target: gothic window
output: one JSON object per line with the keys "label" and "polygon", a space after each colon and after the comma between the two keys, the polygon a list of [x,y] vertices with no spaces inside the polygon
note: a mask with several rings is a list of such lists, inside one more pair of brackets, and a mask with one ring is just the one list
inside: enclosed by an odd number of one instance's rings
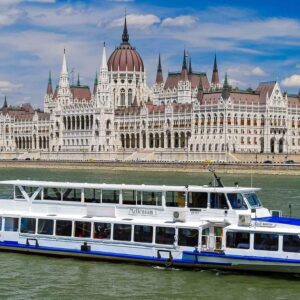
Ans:
{"label": "gothic window", "polygon": [[257,117],[258,116],[254,115],[253,125],[256,126],[257,126]]}
{"label": "gothic window", "polygon": [[230,125],[231,125],[231,114],[229,113],[227,117],[227,124]]}
{"label": "gothic window", "polygon": [[251,126],[251,117],[249,114],[247,117],[247,126]]}
{"label": "gothic window", "polygon": [[238,121],[237,114],[235,114],[234,119],[234,125],[238,125]]}
{"label": "gothic window", "polygon": [[295,128],[295,120],[293,116],[292,121],[292,127]]}
{"label": "gothic window", "polygon": [[85,123],[84,125],[85,122],[84,121],[84,116],[81,116],[81,128],[83,131],[84,128]]}
{"label": "gothic window", "polygon": [[224,122],[224,115],[222,114],[220,114],[220,125],[223,126]]}
{"label": "gothic window", "polygon": [[205,117],[202,113],[201,118],[201,126],[204,126],[205,121]]}
{"label": "gothic window", "polygon": [[241,126],[244,126],[244,115],[241,115]]}
{"label": "gothic window", "polygon": [[129,89],[128,92],[128,106],[132,105],[132,89]]}
{"label": "gothic window", "polygon": [[121,89],[120,94],[120,98],[121,100],[120,104],[121,106],[125,106],[125,89]]}
{"label": "gothic window", "polygon": [[86,129],[89,129],[90,126],[88,125],[90,124],[89,121],[89,116],[86,116]]}

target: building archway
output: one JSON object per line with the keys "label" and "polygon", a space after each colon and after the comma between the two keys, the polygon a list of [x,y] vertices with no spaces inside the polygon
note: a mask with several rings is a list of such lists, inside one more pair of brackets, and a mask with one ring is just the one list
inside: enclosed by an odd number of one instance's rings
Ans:
{"label": "building archway", "polygon": [[284,149],[284,138],[281,138],[279,141],[278,149],[278,153],[283,153]]}
{"label": "building archway", "polygon": [[273,137],[272,139],[271,137],[270,144],[270,152],[273,153],[275,152],[275,137]]}

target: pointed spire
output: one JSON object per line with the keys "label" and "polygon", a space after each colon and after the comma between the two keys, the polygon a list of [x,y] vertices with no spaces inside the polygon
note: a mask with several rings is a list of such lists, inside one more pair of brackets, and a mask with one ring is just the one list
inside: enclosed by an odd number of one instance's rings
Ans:
{"label": "pointed spire", "polygon": [[229,98],[230,94],[230,87],[228,83],[228,78],[227,73],[226,71],[225,76],[222,92],[222,98],[225,100]]}
{"label": "pointed spire", "polygon": [[95,76],[94,85],[93,94],[95,95],[97,91],[98,77],[97,70]]}
{"label": "pointed spire", "polygon": [[70,86],[68,73],[66,57],[66,52],[64,48],[64,51],[62,65],[61,72],[59,81],[58,90],[58,97],[61,98],[67,99],[69,97],[70,89],[69,91]]}
{"label": "pointed spire", "polygon": [[124,25],[122,37],[122,42],[127,44],[129,41],[129,36],[128,32],[127,25],[126,10],[125,12],[125,16]]}
{"label": "pointed spire", "polygon": [[106,52],[105,41],[103,45],[102,60],[101,66],[102,70],[103,68],[107,69],[107,63]]}
{"label": "pointed spire", "polygon": [[64,47],[63,61],[62,64],[61,74],[66,74],[68,73],[66,59],[66,52]]}
{"label": "pointed spire", "polygon": [[157,70],[156,79],[156,84],[160,84],[163,83],[163,76],[161,62],[161,57],[159,52],[159,57]]}
{"label": "pointed spire", "polygon": [[214,59],[213,71],[212,75],[211,84],[214,89],[219,88],[220,83],[219,78],[217,62],[217,60],[216,53]]}
{"label": "pointed spire", "polygon": [[214,65],[213,70],[214,72],[218,72],[217,62],[217,58],[215,53],[214,61]]}
{"label": "pointed spire", "polygon": [[224,85],[223,83],[223,88],[229,87],[228,80],[227,71],[225,74]]}
{"label": "pointed spire", "polygon": [[77,82],[77,86],[80,86],[80,76],[78,72]]}
{"label": "pointed spire", "polygon": [[185,49],[184,48],[183,61],[182,66],[182,70],[187,69],[187,65],[186,58],[187,57]]}
{"label": "pointed spire", "polygon": [[192,74],[192,68],[191,57],[189,57],[189,74]]}
{"label": "pointed spire", "polygon": [[7,100],[6,96],[5,95],[4,103],[2,108],[7,108],[8,107]]}
{"label": "pointed spire", "polygon": [[184,81],[188,80],[188,71],[187,69],[186,52],[184,48],[183,60],[181,74],[181,80],[185,80]]}
{"label": "pointed spire", "polygon": [[162,72],[161,61],[161,56],[159,52],[159,58],[157,72]]}
{"label": "pointed spire", "polygon": [[52,83],[51,75],[51,71],[49,71],[49,75],[47,89],[47,95],[51,95],[53,94]]}

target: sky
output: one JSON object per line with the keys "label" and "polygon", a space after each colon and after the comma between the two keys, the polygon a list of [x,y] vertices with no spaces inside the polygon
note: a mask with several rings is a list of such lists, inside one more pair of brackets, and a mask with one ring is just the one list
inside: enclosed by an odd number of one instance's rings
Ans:
{"label": "sky", "polygon": [[275,80],[279,81],[283,90],[289,93],[297,93],[300,89],[300,1],[294,0],[277,1],[239,0],[197,0],[193,1],[163,0],[87,0],[83,1],[61,0],[0,0],[0,105],[6,95],[9,105],[19,105],[28,101],[36,107],[42,107],[50,70],[52,75],[53,85],[57,86],[62,60],[63,51],[65,47],[70,75],[70,81],[75,83],[79,72],[81,83],[92,87],[96,72],[100,66],[103,41],[106,42],[108,56],[121,41],[125,10],[126,8],[129,34],[131,44],[136,47],[143,59],[147,74],[147,84],[152,87],[155,77],[159,52],[161,53],[164,78],[169,71],[180,71],[183,53],[185,48],[192,60],[193,71],[204,72],[211,78],[214,54],[217,54],[220,76],[222,80],[227,71],[230,85],[241,89],[256,88],[259,82]]}

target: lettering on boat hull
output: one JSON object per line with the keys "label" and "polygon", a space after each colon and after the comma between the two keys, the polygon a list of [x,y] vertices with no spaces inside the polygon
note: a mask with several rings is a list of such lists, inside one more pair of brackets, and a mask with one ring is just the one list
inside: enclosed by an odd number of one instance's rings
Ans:
{"label": "lettering on boat hull", "polygon": [[157,211],[153,209],[136,208],[130,208],[129,211],[129,215],[147,216],[153,216],[153,217],[157,215]]}

